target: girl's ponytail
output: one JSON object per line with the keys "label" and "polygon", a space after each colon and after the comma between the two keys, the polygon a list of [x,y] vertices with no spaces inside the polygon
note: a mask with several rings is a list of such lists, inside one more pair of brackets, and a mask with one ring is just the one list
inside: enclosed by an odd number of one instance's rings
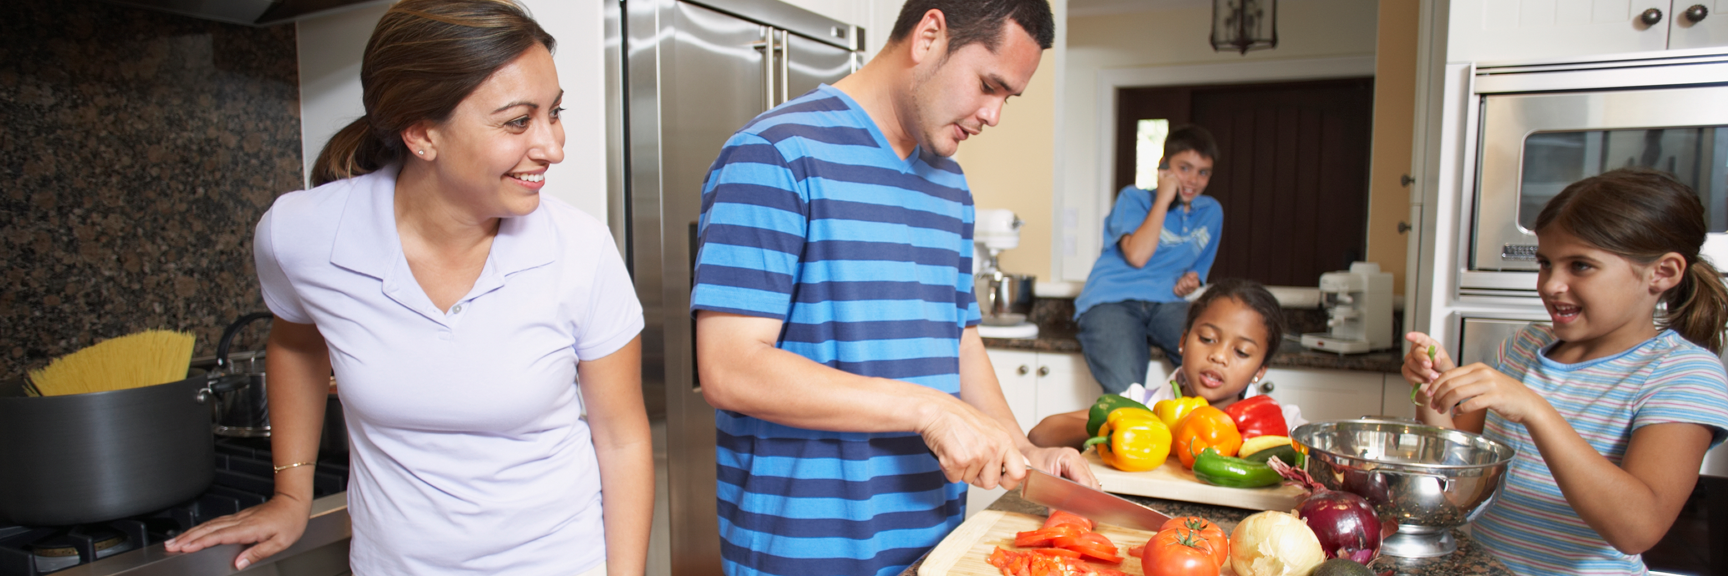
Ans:
{"label": "girl's ponytail", "polygon": [[1683,337],[1718,354],[1722,353],[1724,329],[1728,324],[1728,286],[1724,285],[1719,272],[1706,259],[1699,257],[1690,266],[1678,285],[1664,296],[1669,309],[1664,325],[1673,329]]}
{"label": "girl's ponytail", "polygon": [[312,185],[317,186],[330,182],[362,175],[372,172],[398,159],[401,145],[393,146],[376,136],[367,116],[362,116],[340,130],[327,142],[313,166]]}

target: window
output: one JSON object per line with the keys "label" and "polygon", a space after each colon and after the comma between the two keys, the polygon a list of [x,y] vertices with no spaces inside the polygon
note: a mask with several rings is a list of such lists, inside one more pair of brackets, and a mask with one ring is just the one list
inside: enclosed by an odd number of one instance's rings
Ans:
{"label": "window", "polygon": [[1142,119],[1137,121],[1135,147],[1136,161],[1134,186],[1149,190],[1156,187],[1158,166],[1162,158],[1164,143],[1169,131],[1169,119]]}

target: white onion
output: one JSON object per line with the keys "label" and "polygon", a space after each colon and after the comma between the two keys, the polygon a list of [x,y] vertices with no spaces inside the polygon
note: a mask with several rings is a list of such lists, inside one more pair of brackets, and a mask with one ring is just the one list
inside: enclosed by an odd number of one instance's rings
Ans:
{"label": "white onion", "polygon": [[1304,521],[1291,514],[1274,511],[1266,511],[1247,517],[1236,526],[1230,538],[1230,564],[1238,576],[1307,576],[1325,560],[1325,554],[1317,537]]}

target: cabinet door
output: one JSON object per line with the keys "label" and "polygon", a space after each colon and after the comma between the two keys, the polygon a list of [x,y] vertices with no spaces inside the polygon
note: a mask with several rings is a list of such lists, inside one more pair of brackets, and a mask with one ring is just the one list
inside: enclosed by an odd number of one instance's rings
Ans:
{"label": "cabinet door", "polygon": [[1055,353],[1038,353],[1037,384],[1037,419],[1033,423],[1051,415],[1089,408],[1102,393],[1101,387],[1093,378],[1081,354]]}
{"label": "cabinet door", "polygon": [[1270,395],[1280,403],[1299,405],[1303,418],[1310,422],[1359,418],[1363,416],[1378,415],[1382,410],[1384,379],[1382,373],[1331,370],[1286,369],[1270,369],[1259,385],[1262,392]]}
{"label": "cabinet door", "polygon": [[1410,392],[1413,386],[1400,374],[1385,374],[1384,379],[1382,409],[1379,414],[1399,418],[1416,418],[1416,407],[1410,400]]}
{"label": "cabinet door", "polygon": [[1037,407],[1037,378],[1035,371],[1038,365],[1039,354],[1033,352],[997,349],[988,350],[992,366],[1010,407],[1023,431],[1028,431],[1038,422]]}
{"label": "cabinet door", "polygon": [[[1728,45],[1728,14],[1723,13],[1728,7],[1728,0],[1672,0],[1672,10],[1666,14],[1665,20],[1669,28],[1669,37],[1668,48],[1673,49],[1703,48]],[[1706,13],[1704,18],[1695,22],[1686,16],[1687,10],[1701,6]]]}
{"label": "cabinet door", "polygon": [[[1492,62],[1662,50],[1668,47],[1668,34],[1672,13],[1670,0],[1454,0],[1451,4],[1447,54],[1448,61]],[[1650,8],[1662,11],[1662,20],[1653,26],[1643,24],[1639,16]]]}

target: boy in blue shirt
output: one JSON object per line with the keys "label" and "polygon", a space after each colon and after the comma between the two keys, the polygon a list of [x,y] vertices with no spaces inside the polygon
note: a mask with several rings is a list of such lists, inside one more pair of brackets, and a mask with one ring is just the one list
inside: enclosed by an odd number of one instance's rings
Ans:
{"label": "boy in blue shirt", "polygon": [[1146,379],[1151,346],[1158,346],[1175,365],[1181,365],[1180,340],[1188,305],[1185,297],[1203,285],[1217,252],[1222,223],[1222,207],[1215,199],[1202,195],[1208,184],[1218,152],[1212,134],[1196,125],[1173,130],[1166,139],[1156,190],[1150,191],[1131,186],[1122,189],[1103,229],[1103,249],[1076,303],[1076,318],[1080,326],[1078,338],[1091,371],[1106,393],[1119,393]]}

